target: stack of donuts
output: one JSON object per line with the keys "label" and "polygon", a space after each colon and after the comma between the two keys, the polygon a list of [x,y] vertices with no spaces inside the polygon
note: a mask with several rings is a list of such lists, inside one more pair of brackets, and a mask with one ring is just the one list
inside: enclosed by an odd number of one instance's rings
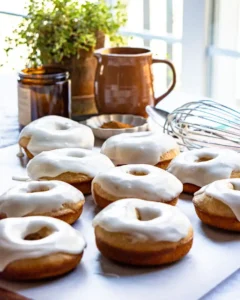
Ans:
{"label": "stack of donuts", "polygon": [[12,280],[34,280],[62,275],[74,269],[81,260],[86,244],[82,234],[71,226],[80,216],[84,209],[85,195],[92,194],[95,205],[102,209],[93,220],[97,248],[107,258],[124,264],[140,266],[155,266],[174,262],[182,258],[190,251],[193,241],[193,228],[188,218],[176,205],[182,191],[193,195],[193,203],[198,217],[205,223],[219,228],[240,231],[240,155],[234,151],[217,149],[206,149],[194,150],[181,153],[175,139],[167,135],[154,132],[123,133],[109,138],[102,146],[100,154],[94,147],[94,137],[91,129],[77,122],[58,116],[47,116],[30,123],[20,133],[19,144],[29,159],[27,170],[29,180],[15,186],[0,196],[0,274],[5,278]]}

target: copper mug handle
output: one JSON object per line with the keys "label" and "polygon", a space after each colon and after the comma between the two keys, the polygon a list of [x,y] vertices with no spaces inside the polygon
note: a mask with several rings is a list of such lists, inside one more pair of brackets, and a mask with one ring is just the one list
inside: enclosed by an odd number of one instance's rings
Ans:
{"label": "copper mug handle", "polygon": [[101,61],[102,57],[100,53],[98,53],[94,52],[93,54],[97,61],[97,65],[95,73],[95,76],[97,76],[99,72],[100,64],[101,66]]}
{"label": "copper mug handle", "polygon": [[156,59],[153,58],[152,63],[152,64],[157,63],[163,63],[167,64],[171,69],[172,71],[173,78],[172,82],[168,88],[168,90],[163,94],[154,100],[155,101],[154,105],[157,105],[159,102],[160,101],[168,95],[174,88],[176,84],[176,73],[174,65],[169,61],[168,60]]}

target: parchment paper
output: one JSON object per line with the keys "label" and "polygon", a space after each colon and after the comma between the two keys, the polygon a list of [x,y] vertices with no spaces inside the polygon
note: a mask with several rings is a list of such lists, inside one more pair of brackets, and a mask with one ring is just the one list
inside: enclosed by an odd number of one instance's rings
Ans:
{"label": "parchment paper", "polygon": [[[48,300],[52,299],[65,300],[91,299],[138,300],[144,299],[149,300],[176,300],[180,299],[189,300],[198,299],[238,269],[240,265],[240,235],[214,229],[202,224],[196,215],[189,196],[183,194],[177,205],[190,219],[193,225],[195,233],[193,247],[185,258],[174,264],[156,268],[136,268],[118,265],[101,256],[95,246],[94,233],[91,223],[94,216],[98,211],[90,195],[86,200],[83,215],[73,226],[82,232],[86,239],[88,245],[80,265],[72,272],[60,278],[36,283],[12,283],[0,280],[0,286],[16,291],[35,300]],[[26,176],[24,167],[25,158],[21,161],[16,155],[19,147],[13,146],[0,150],[0,193],[4,192],[7,188],[18,183],[11,180],[12,176]]]}

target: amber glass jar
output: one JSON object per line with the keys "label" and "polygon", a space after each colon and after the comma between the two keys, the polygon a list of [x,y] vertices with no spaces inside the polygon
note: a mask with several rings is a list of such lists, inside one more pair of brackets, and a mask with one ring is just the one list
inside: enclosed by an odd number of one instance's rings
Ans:
{"label": "amber glass jar", "polygon": [[43,66],[41,67],[23,69],[18,75],[18,98],[19,120],[20,128],[21,128],[34,120],[47,115],[57,115],[71,118],[71,90],[69,74],[65,69],[53,66]]}

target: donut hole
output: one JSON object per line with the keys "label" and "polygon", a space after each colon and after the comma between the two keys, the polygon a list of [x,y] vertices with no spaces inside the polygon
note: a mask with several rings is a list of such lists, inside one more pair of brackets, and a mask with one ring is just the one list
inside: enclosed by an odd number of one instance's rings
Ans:
{"label": "donut hole", "polygon": [[157,211],[151,208],[145,208],[143,209],[135,208],[136,212],[137,218],[139,221],[150,221],[155,219],[159,217],[160,217],[159,211]]}
{"label": "donut hole", "polygon": [[40,187],[32,189],[31,189],[26,193],[32,193],[45,192],[49,191],[49,188],[45,187]]}
{"label": "donut hole", "polygon": [[229,182],[227,185],[229,189],[234,190],[239,190],[239,188],[235,185],[234,184]]}
{"label": "donut hole", "polygon": [[60,131],[64,130],[68,130],[69,129],[69,125],[67,124],[56,124],[56,130],[62,130]]}
{"label": "donut hole", "polygon": [[67,154],[66,152],[66,156],[73,158],[82,158],[86,156],[87,156],[87,154],[83,152],[77,150],[75,151],[76,150],[71,150],[70,152],[69,150]]}
{"label": "donut hole", "polygon": [[213,159],[213,157],[203,156],[205,157],[201,157],[199,158],[194,162],[204,162],[209,161]]}
{"label": "donut hole", "polygon": [[149,174],[148,172],[144,171],[136,171],[132,170],[128,172],[126,173],[128,173],[135,176],[145,176]]}
{"label": "donut hole", "polygon": [[35,232],[29,234],[24,237],[24,240],[39,240],[44,238],[52,234],[53,231],[47,227],[42,227],[42,228]]}
{"label": "donut hole", "polygon": [[86,154],[82,153],[69,153],[69,155],[67,156],[74,158],[82,158],[86,156]]}

